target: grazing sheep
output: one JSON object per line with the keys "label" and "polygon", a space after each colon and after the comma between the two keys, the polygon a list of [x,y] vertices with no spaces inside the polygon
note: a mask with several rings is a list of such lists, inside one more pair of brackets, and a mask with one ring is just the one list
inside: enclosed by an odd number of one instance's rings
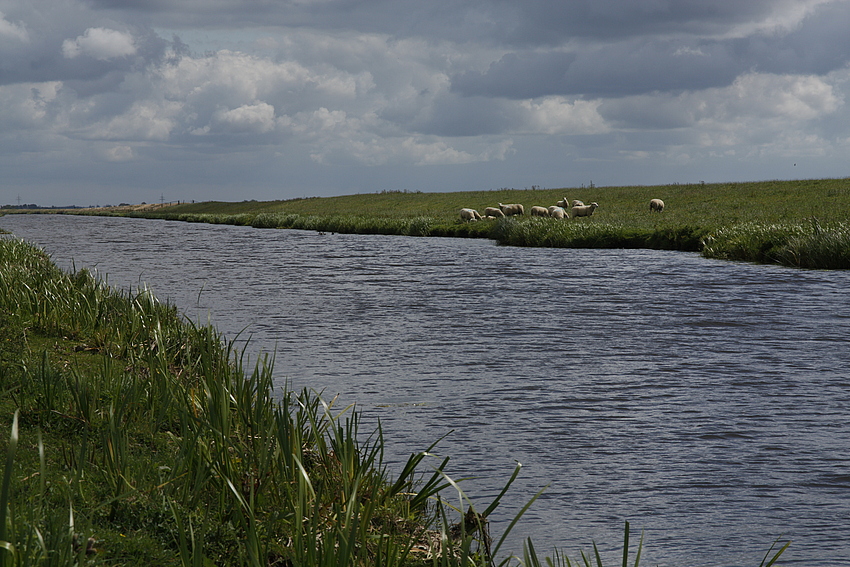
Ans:
{"label": "grazing sheep", "polygon": [[556,203],[556,206],[566,209],[569,205],[569,202],[566,196],[564,198]]}
{"label": "grazing sheep", "polygon": [[499,202],[499,209],[503,212],[505,216],[520,215],[524,215],[524,208],[522,204],[509,204],[505,205]]}
{"label": "grazing sheep", "polygon": [[494,207],[486,207],[484,210],[484,215],[487,217],[498,218],[505,217],[505,215],[501,209]]}
{"label": "grazing sheep", "polygon": [[649,206],[650,212],[655,211],[662,212],[664,208],[664,204],[663,200],[659,199],[651,199]]}
{"label": "grazing sheep", "polygon": [[549,217],[549,212],[547,208],[540,206],[533,206],[530,210],[531,216]]}
{"label": "grazing sheep", "polygon": [[578,205],[572,207],[572,217],[591,216],[596,208],[599,206],[595,201],[589,205]]}
{"label": "grazing sheep", "polygon": [[557,206],[555,207],[550,207],[549,216],[553,218],[562,219],[567,218],[566,210],[562,207]]}
{"label": "grazing sheep", "polygon": [[481,216],[476,210],[468,208],[462,208],[460,211],[460,215],[461,219],[467,222],[481,220]]}
{"label": "grazing sheep", "polygon": [[580,200],[573,200],[571,204],[573,206],[584,206],[584,202]]}

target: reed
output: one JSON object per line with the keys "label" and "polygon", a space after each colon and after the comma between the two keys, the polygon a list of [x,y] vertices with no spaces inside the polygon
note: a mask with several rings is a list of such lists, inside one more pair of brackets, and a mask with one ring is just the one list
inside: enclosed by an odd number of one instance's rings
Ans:
{"label": "reed", "polygon": [[[530,542],[523,558],[501,554],[501,545],[537,496],[532,497],[493,546],[487,522],[521,471],[518,464],[499,495],[480,512],[448,471],[449,458],[436,459],[433,446],[412,454],[398,473],[391,475],[383,461],[383,434],[380,426],[368,436],[361,432],[360,414],[351,407],[339,408],[313,391],[273,390],[271,358],[264,356],[248,367],[245,357],[211,327],[193,325],[146,289],[119,293],[86,271],[68,275],[55,268],[41,249],[16,240],[0,239],[0,416],[11,416],[0,500],[0,565],[214,565],[282,566],[380,565],[386,567],[539,565]],[[556,551],[556,561],[570,561]]]}

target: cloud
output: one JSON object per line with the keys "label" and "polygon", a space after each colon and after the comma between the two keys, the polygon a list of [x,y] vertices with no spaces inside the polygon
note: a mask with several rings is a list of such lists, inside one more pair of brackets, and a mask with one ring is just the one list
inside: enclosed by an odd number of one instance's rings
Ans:
{"label": "cloud", "polygon": [[[613,13],[614,4],[622,7],[622,18],[630,17],[629,29],[616,36],[595,35],[592,41],[584,42],[565,36],[549,45],[540,42],[532,47],[506,50],[484,68],[457,72],[451,76],[453,90],[466,96],[495,96],[519,99],[554,95],[594,97],[614,97],[656,92],[674,92],[728,86],[739,76],[752,70],[772,73],[821,74],[842,68],[850,58],[850,36],[843,25],[850,17],[850,2],[816,0],[802,3],[780,2],[772,9],[768,3],[695,3],[604,2],[581,8],[582,2],[565,3],[550,14],[554,23],[576,17],[585,24],[598,20],[610,32],[617,29],[621,16]],[[669,24],[676,24],[675,33],[654,33],[654,28],[665,28]],[[652,21],[652,27],[640,28],[640,21]],[[525,16],[535,22],[533,8]],[[540,20],[538,32],[549,25]]]}
{"label": "cloud", "polygon": [[105,152],[106,161],[117,162],[122,162],[132,160],[134,156],[134,153],[132,147],[125,145],[119,145],[108,148]]}
{"label": "cloud", "polygon": [[273,106],[264,102],[258,102],[253,104],[243,105],[235,109],[215,111],[214,121],[230,131],[240,133],[266,133],[272,131],[275,126],[275,111]]}
{"label": "cloud", "polygon": [[829,148],[842,144],[828,126],[833,117],[845,110],[844,98],[835,85],[850,78],[848,71],[830,79],[813,76],[799,76],[752,73],[740,76],[731,86],[681,94],[674,96],[654,96],[644,95],[603,102],[598,112],[615,131],[629,132],[629,145],[640,149],[622,152],[631,159],[650,159],[663,155],[688,155],[690,159],[720,155],[738,158],[773,155],[811,154],[826,155]]}
{"label": "cloud", "polygon": [[37,129],[44,126],[52,117],[52,107],[56,101],[62,84],[58,82],[49,82],[47,83],[22,83],[15,85],[0,86],[0,131],[12,132],[22,129],[28,130]]}
{"label": "cloud", "polygon": [[127,33],[105,28],[88,28],[84,34],[73,40],[67,38],[62,45],[62,52],[65,58],[73,59],[83,55],[102,61],[134,55],[136,51],[133,36]]}
{"label": "cloud", "polygon": [[601,101],[597,100],[591,101],[577,100],[571,101],[562,97],[548,97],[540,101],[523,101],[520,105],[527,113],[523,121],[526,133],[550,135],[560,135],[564,134],[577,135],[599,134],[608,132],[610,128],[598,111]]}
{"label": "cloud", "polygon": [[81,126],[74,126],[80,119],[79,114],[90,110],[81,105],[68,114],[68,125],[63,134],[89,140],[126,140],[164,142],[169,140],[178,123],[182,105],[178,102],[170,101],[161,101],[141,100],[133,103],[123,112],[106,116],[94,122],[88,122]]}
{"label": "cloud", "polygon": [[512,141],[508,139],[461,141],[451,144],[436,137],[420,135],[396,138],[356,137],[329,138],[324,143],[315,145],[316,150],[310,156],[314,162],[325,165],[350,165],[355,164],[373,167],[382,166],[402,166],[406,165],[423,166],[458,165],[489,162],[495,160],[504,160],[511,151]]}
{"label": "cloud", "polygon": [[25,26],[20,23],[13,23],[6,20],[4,13],[0,10],[0,39],[7,38],[22,42],[29,42],[29,35]]}

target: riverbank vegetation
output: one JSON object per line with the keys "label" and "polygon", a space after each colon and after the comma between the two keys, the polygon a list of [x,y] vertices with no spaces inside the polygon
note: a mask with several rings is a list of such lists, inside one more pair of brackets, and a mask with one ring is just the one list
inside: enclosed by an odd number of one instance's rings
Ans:
{"label": "riverbank vegetation", "polygon": [[[558,550],[552,558],[539,559],[529,539],[521,557],[507,556],[500,546],[535,496],[494,542],[490,537],[487,520],[519,473],[519,465],[506,480],[504,490],[487,506],[476,507],[447,472],[449,460],[432,455],[433,446],[414,453],[400,471],[390,471],[383,461],[383,431],[379,428],[364,440],[354,408],[339,408],[316,393],[273,390],[270,359],[264,358],[247,369],[243,356],[213,328],[188,323],[173,306],[158,302],[150,290],[114,291],[85,269],[69,275],[59,270],[42,250],[19,240],[0,237],[0,417],[4,440],[0,448],[6,456],[0,498],[0,565],[172,565],[202,567],[211,565],[282,566],[403,566],[578,565]],[[638,566],[643,542],[630,551],[627,522],[621,564]],[[594,555],[580,554],[584,566],[603,564],[594,544]],[[761,565],[772,565],[787,546],[767,553]]]}
{"label": "riverbank vegetation", "polygon": [[[280,201],[202,202],[141,209],[134,207],[68,211],[77,214],[105,214],[251,226],[259,228],[287,228],[331,232],[490,238],[504,245],[588,248],[648,248],[699,252],[709,258],[771,263],[803,268],[850,269],[850,179],[819,179],[716,184],[678,184],[658,186],[509,189],[428,193],[402,191]],[[459,219],[459,209],[467,207],[479,210],[502,203],[522,203],[528,211],[532,205],[550,206],[563,198],[599,203],[599,207],[591,217],[560,220],[525,216],[465,223]],[[662,213],[649,212],[649,200],[660,197],[666,205]]]}

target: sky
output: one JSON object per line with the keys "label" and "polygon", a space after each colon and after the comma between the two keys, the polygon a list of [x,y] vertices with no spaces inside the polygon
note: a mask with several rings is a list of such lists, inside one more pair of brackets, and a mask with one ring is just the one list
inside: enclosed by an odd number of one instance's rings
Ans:
{"label": "sky", "polygon": [[267,200],[391,191],[446,191],[717,182],[850,177],[850,0],[0,0],[0,204],[31,203],[48,206],[220,200]]}

